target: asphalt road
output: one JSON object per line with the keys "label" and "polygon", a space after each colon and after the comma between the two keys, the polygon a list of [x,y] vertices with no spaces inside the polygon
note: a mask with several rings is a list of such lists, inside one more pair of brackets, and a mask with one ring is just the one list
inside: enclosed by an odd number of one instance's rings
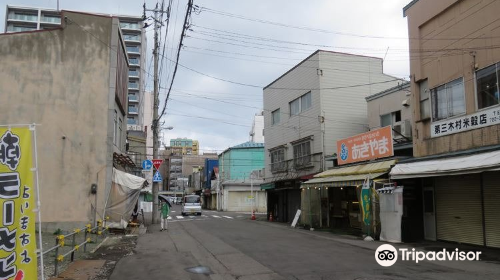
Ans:
{"label": "asphalt road", "polygon": [[[418,263],[398,260],[392,267],[382,267],[375,260],[375,249],[383,243],[362,241],[353,237],[341,236],[323,232],[312,232],[301,229],[292,229],[288,226],[264,221],[250,221],[250,214],[204,211],[203,216],[178,218],[176,214],[179,210],[177,205],[171,214],[168,231],[160,232],[157,225],[150,226],[150,233],[139,237],[135,253],[119,261],[110,279],[269,279],[430,279],[500,279],[500,263],[492,260],[435,262],[425,261]],[[207,269],[200,274],[190,272],[188,268]]]}

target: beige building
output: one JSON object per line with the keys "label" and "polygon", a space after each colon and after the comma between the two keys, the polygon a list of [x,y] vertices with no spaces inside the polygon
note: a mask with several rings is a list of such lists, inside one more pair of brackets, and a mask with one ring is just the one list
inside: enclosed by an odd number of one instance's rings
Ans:
{"label": "beige building", "polygon": [[422,181],[424,204],[424,237],[429,240],[442,240],[495,247],[500,247],[500,221],[496,212],[498,199],[500,195],[500,172],[494,170],[500,169],[500,98],[499,93],[500,53],[500,25],[499,21],[500,1],[490,0],[483,1],[469,0],[414,0],[403,9],[408,21],[410,43],[411,101],[413,112],[413,139],[415,159],[397,164],[391,172],[391,178],[398,179],[421,177]]}
{"label": "beige building", "polygon": [[[127,56],[118,18],[63,11],[61,25],[50,30],[0,34],[0,108],[2,112],[0,119],[1,124],[35,123],[40,125],[37,130],[40,168],[41,206],[42,219],[45,229],[72,229],[94,220],[94,210],[97,209],[97,218],[102,218],[103,214],[105,196],[111,185],[113,164],[118,168],[118,162],[124,163],[126,120],[128,67]],[[92,184],[97,184],[97,193],[93,194],[90,189]]]}

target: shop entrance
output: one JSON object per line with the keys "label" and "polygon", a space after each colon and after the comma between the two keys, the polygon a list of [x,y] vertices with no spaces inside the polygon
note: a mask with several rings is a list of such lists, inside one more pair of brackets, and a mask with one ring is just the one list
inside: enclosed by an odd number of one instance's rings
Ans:
{"label": "shop entrance", "polygon": [[424,238],[427,240],[436,241],[436,221],[435,214],[434,191],[434,187],[424,187],[423,191],[424,213]]}
{"label": "shop entrance", "polygon": [[358,200],[357,191],[357,186],[348,186],[346,187],[334,187],[328,188],[329,206],[330,227],[337,228],[350,228],[361,229],[362,224],[361,217],[360,208]]}

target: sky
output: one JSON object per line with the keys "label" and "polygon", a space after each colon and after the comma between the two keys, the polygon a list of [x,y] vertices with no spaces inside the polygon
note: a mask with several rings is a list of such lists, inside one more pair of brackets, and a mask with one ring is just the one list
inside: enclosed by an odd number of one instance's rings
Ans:
{"label": "sky", "polygon": [[[178,68],[162,123],[163,127],[173,126],[173,130],[162,130],[163,143],[169,144],[170,139],[179,137],[199,140],[201,152],[221,152],[229,147],[248,141],[254,115],[262,112],[263,88],[318,49],[380,57],[384,59],[384,73],[408,80],[409,68],[407,21],[403,16],[402,8],[411,0],[385,0],[381,1],[365,0],[275,0],[271,1],[257,0],[194,0],[195,9],[190,18],[190,27],[183,41]],[[172,76],[176,54],[188,0],[165,0],[165,11],[170,1],[172,5],[166,40],[165,36],[166,24],[162,27],[161,45],[163,56],[161,62],[160,90],[161,112]],[[144,0],[59,0],[60,9],[100,13],[141,16]],[[57,0],[6,0],[9,5],[56,8]],[[152,73],[153,26],[147,29],[147,70]],[[146,7],[151,10],[160,0],[146,0]],[[147,90],[153,90],[152,78],[146,81]],[[5,15],[5,5],[0,5],[0,15]],[[0,30],[4,30],[4,18],[0,23]]]}

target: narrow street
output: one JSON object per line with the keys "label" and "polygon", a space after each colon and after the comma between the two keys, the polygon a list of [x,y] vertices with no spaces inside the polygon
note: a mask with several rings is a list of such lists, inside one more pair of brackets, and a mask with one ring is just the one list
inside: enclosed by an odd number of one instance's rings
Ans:
{"label": "narrow street", "polygon": [[[137,247],[133,254],[119,261],[110,279],[144,279],[145,274],[150,279],[451,279],[455,280],[466,279],[500,279],[500,263],[496,260],[484,260],[477,262],[432,262],[428,261],[416,263],[398,261],[395,265],[386,268],[378,265],[374,257],[374,252],[381,242],[366,242],[353,237],[335,235],[327,232],[312,232],[301,229],[291,229],[287,225],[262,221],[251,221],[248,214],[209,211],[204,211],[203,216],[197,217],[181,217],[178,205],[173,210],[168,232],[160,232],[158,225],[150,226],[148,233],[139,237]],[[187,270],[199,266],[210,269],[201,274],[192,273]]]}

